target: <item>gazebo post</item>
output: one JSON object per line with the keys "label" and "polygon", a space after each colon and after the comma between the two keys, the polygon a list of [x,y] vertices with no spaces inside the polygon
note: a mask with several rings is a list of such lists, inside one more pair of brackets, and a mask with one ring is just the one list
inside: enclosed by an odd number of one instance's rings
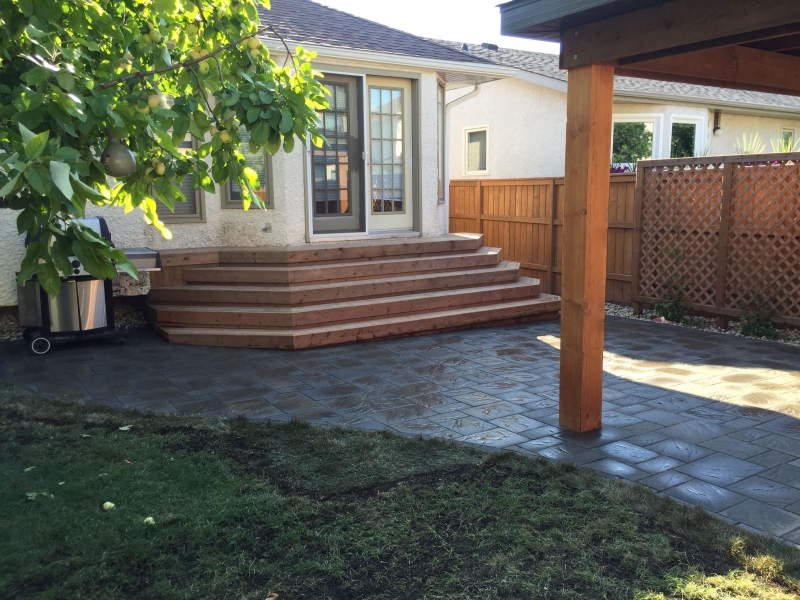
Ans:
{"label": "gazebo post", "polygon": [[563,252],[560,393],[559,418],[560,425],[574,431],[587,432],[601,428],[604,327],[608,216],[614,73],[614,66],[594,64],[568,69],[567,120]]}

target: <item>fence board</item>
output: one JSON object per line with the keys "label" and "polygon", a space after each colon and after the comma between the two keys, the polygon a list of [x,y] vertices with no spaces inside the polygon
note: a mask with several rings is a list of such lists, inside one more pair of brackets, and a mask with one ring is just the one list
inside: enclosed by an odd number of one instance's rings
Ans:
{"label": "fence board", "polygon": [[[450,181],[450,199],[449,230],[454,233],[462,232],[483,233],[485,245],[503,248],[504,259],[521,263],[521,275],[541,279],[543,291],[560,295],[563,254],[563,178],[538,179],[472,180]],[[631,303],[631,292],[633,227],[636,179],[634,175],[612,175],[610,190],[613,201],[609,207],[609,252],[607,290],[607,300],[624,304]]]}

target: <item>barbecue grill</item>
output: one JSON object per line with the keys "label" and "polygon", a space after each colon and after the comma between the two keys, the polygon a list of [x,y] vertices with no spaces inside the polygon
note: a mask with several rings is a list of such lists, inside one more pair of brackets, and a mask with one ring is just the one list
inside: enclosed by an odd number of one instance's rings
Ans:
{"label": "barbecue grill", "polygon": [[[25,328],[23,335],[35,354],[43,355],[49,352],[53,344],[88,338],[105,338],[122,344],[124,340],[115,326],[112,280],[100,280],[90,275],[74,255],[71,259],[73,272],[61,280],[61,287],[56,297],[50,297],[42,288],[36,276],[18,288],[20,325]],[[122,250],[140,272],[161,271],[161,260],[158,252],[148,248],[133,248]],[[94,230],[98,235],[111,242],[111,236],[105,220],[101,217],[79,219],[81,224]],[[37,235],[26,237],[26,245],[38,239]]]}

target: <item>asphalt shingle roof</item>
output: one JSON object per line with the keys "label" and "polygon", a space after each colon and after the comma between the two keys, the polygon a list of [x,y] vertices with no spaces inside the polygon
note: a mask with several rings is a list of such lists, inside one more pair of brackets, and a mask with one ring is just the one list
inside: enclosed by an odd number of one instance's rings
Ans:
{"label": "asphalt shingle roof", "polygon": [[[615,92],[622,95],[626,92],[641,95],[650,95],[658,97],[672,97],[676,99],[711,103],[718,101],[753,106],[787,109],[793,111],[800,110],[800,97],[670,82],[617,76],[615,80]],[[470,54],[506,66],[565,82],[567,78],[566,72],[559,69],[558,55],[530,51],[502,48],[495,50],[487,49],[478,44],[468,44]],[[461,51],[463,44],[459,42],[436,40],[439,44]]]}
{"label": "asphalt shingle roof", "polygon": [[[458,51],[434,41],[420,37],[308,0],[271,0],[271,10],[259,8],[262,23],[274,27],[277,32],[292,44],[311,44],[336,48],[378,52],[421,58],[469,63],[497,64],[492,61]],[[275,37],[268,33],[266,37]]]}

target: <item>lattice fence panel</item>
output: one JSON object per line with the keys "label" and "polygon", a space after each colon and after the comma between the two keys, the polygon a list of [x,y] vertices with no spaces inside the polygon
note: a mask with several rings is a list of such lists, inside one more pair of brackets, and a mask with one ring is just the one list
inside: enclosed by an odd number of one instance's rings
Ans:
{"label": "lattice fence panel", "polygon": [[725,307],[732,309],[752,308],[757,297],[765,301],[771,309],[785,317],[800,318],[800,164],[790,161],[777,161],[752,164],[733,164],[729,234],[725,289]]}
{"label": "lattice fence panel", "polygon": [[661,298],[678,285],[685,290],[687,300],[694,304],[705,306],[715,306],[715,289],[722,201],[722,172],[714,166],[684,168],[645,168],[643,184],[638,296]]}

